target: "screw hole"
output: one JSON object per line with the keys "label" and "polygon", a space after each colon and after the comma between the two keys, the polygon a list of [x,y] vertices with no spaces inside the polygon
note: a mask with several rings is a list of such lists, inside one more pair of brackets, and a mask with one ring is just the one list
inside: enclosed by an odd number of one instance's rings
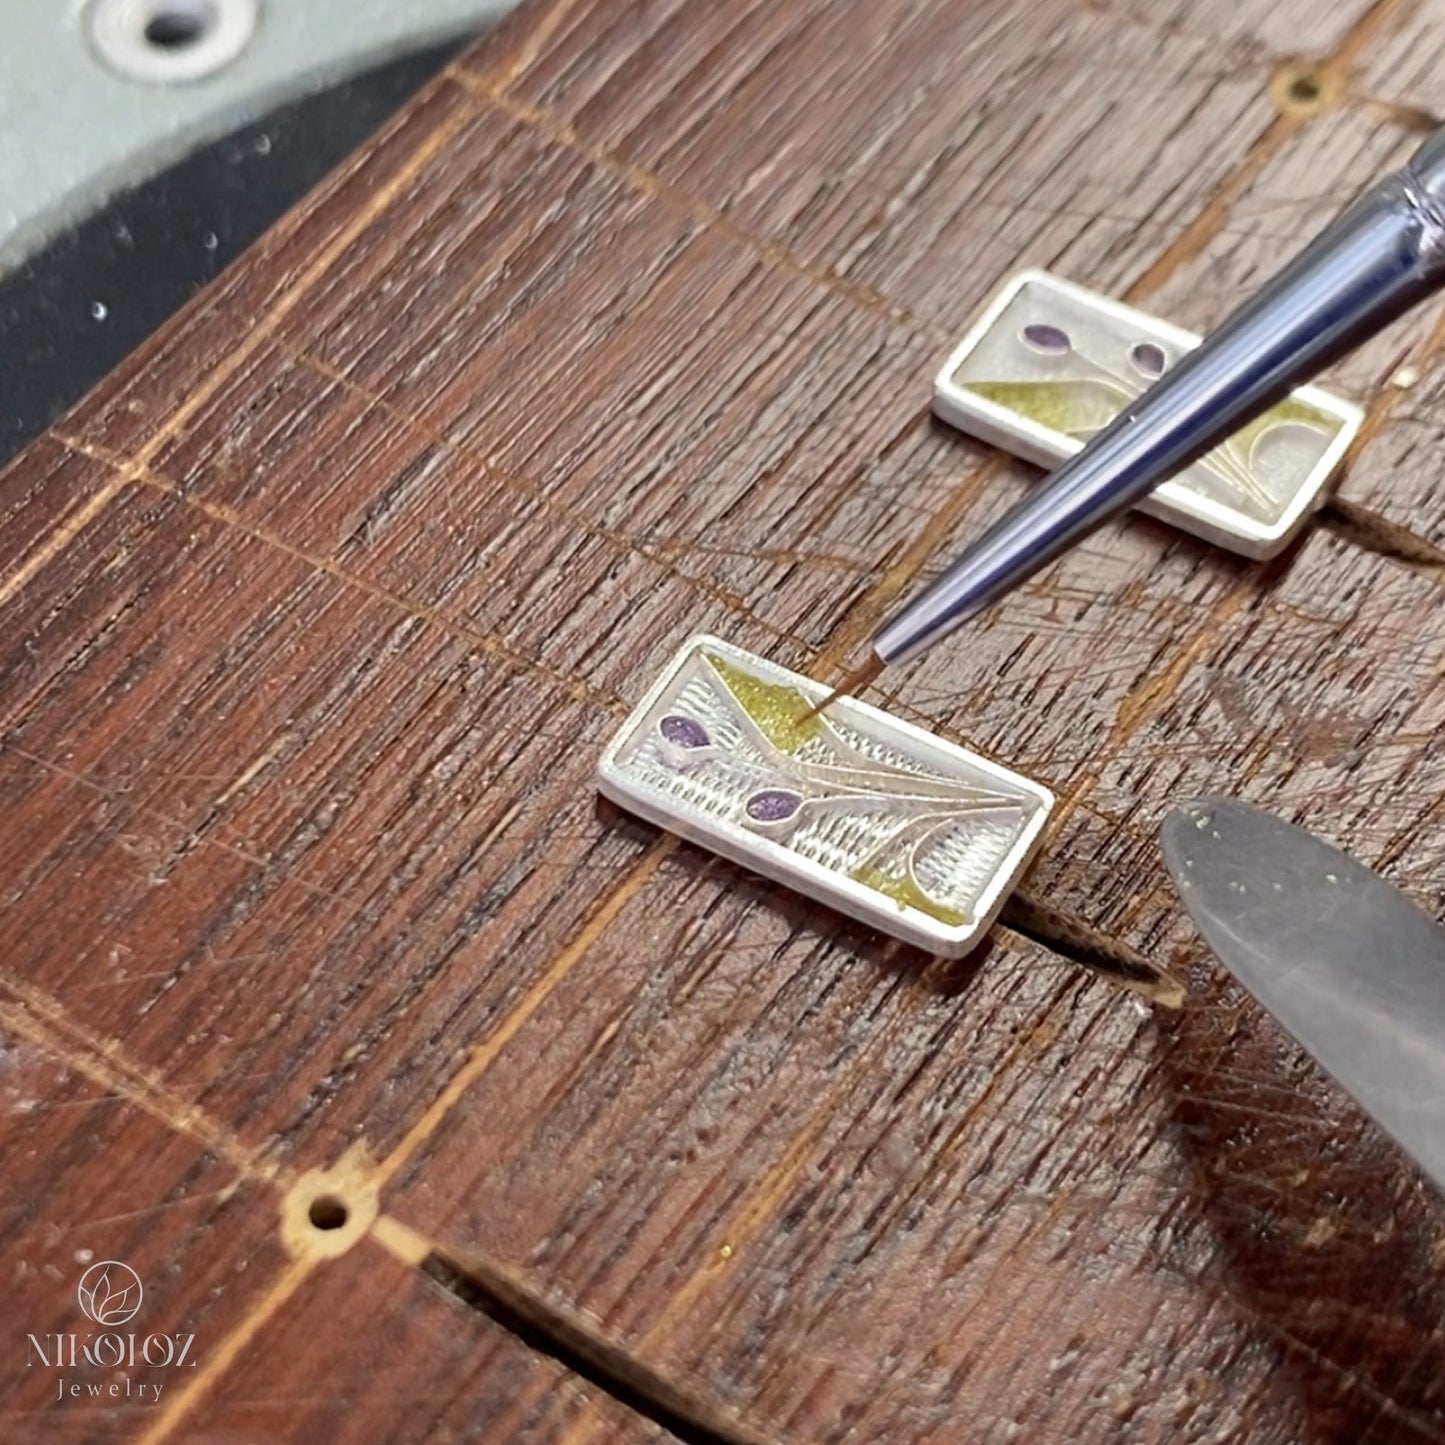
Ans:
{"label": "screw hole", "polygon": [[1318,100],[1321,94],[1321,85],[1317,76],[1307,73],[1296,76],[1289,85],[1289,97],[1299,103],[1308,104]]}
{"label": "screw hole", "polygon": [[144,26],[143,32],[146,42],[159,49],[174,51],[191,46],[203,37],[210,28],[214,17],[209,5],[201,3],[187,3],[183,0],[171,0],[170,4],[154,13]]}
{"label": "screw hole", "polygon": [[311,1202],[308,1211],[308,1217],[312,1225],[319,1230],[328,1231],[341,1228],[347,1223],[349,1216],[349,1209],[344,1201],[332,1195],[320,1195]]}
{"label": "screw hole", "polygon": [[254,34],[260,0],[73,0],[83,5],[90,41],[100,60],[126,79],[154,85],[182,84],[203,79],[233,63],[243,52]]}

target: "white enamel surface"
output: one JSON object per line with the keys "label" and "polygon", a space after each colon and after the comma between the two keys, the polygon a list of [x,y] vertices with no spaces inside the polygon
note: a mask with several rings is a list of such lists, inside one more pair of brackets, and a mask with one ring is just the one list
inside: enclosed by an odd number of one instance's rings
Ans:
{"label": "white enamel surface", "polygon": [[[1010,279],[940,370],[934,384],[934,412],[951,424],[1038,465],[1052,468],[1082,449],[1085,440],[1052,429],[971,389],[970,383],[1051,379],[1145,383],[1130,372],[1126,353],[1135,341],[1154,341],[1170,360],[1199,344],[1200,337],[1043,271],[1024,271]],[[1267,495],[1259,500],[1237,493],[1201,462],[1155,489],[1138,509],[1245,556],[1272,557],[1290,541],[1320,502],[1364,417],[1360,408],[1312,385],[1291,395],[1335,419],[1339,425],[1331,438],[1302,428],[1279,428],[1257,446],[1248,477]],[[1057,364],[1031,356],[1020,340],[1022,326],[1040,323],[1061,326],[1082,343],[1089,359],[1072,356]]]}
{"label": "white enamel surface", "polygon": [[[599,787],[605,795],[656,824],[900,939],[947,957],[962,956],[982,937],[1037,847],[1053,797],[1045,787],[864,703],[846,697],[829,707],[824,734],[791,754],[778,753],[757,729],[709,658],[715,658],[766,684],[787,686],[812,702],[827,694],[825,686],[715,638],[698,635],[685,644],[610,743],[599,764]],[[876,858],[895,866],[902,855],[931,898],[968,916],[964,922],[945,922],[919,907],[901,903],[850,875]],[[780,822],[748,820],[746,801],[759,792],[786,788],[802,799],[793,817]],[[707,745],[677,748],[664,737],[659,724],[667,717],[684,717],[707,730]]]}

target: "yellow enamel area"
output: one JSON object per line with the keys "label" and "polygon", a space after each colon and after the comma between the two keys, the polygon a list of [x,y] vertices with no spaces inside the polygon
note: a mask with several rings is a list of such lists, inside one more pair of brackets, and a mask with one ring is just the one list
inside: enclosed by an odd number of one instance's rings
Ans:
{"label": "yellow enamel area", "polygon": [[1009,409],[1054,431],[1067,435],[1088,433],[1099,430],[1114,419],[1131,398],[1125,390],[1100,382],[1086,379],[1059,381],[970,381],[963,383],[967,388],[990,402]]}
{"label": "yellow enamel area", "polygon": [[1257,439],[1272,427],[1287,423],[1305,426],[1332,438],[1344,424],[1339,418],[1307,403],[1288,397],[1233,435],[1230,439],[1247,454]]}
{"label": "yellow enamel area", "polygon": [[915,909],[948,926],[959,927],[973,922],[972,916],[965,912],[942,905],[925,894],[908,873],[893,875],[871,866],[863,866],[851,874],[855,881],[884,895],[900,905]]}
{"label": "yellow enamel area", "polygon": [[812,704],[808,698],[791,686],[763,681],[715,654],[705,653],[706,660],[717,672],[738,703],[772,746],[786,754],[794,754],[808,742],[822,734],[822,724],[818,716],[806,716]]}
{"label": "yellow enamel area", "polygon": [[[1087,435],[1102,428],[1118,414],[1132,397],[1122,389],[1100,381],[1078,379],[1059,381],[961,381],[962,385],[985,399],[1013,411],[1048,428],[1067,435]],[[1286,423],[1306,426],[1328,437],[1334,436],[1343,424],[1338,417],[1290,396],[1230,437],[1231,443],[1247,455],[1257,439],[1273,427]]]}
{"label": "yellow enamel area", "polygon": [[[740,706],[772,746],[787,755],[795,754],[808,742],[822,734],[823,726],[819,717],[807,715],[812,704],[808,698],[794,687],[764,681],[716,654],[705,651],[704,656]],[[901,906],[917,910],[947,926],[961,927],[974,921],[968,913],[942,905],[927,895],[907,873],[894,875],[866,865],[854,871],[851,878]]]}

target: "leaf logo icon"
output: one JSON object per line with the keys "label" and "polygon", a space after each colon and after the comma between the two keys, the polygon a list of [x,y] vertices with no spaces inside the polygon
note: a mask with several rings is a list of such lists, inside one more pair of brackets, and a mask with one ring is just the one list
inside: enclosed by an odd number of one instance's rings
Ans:
{"label": "leaf logo icon", "polygon": [[97,1324],[107,1328],[122,1325],[129,1321],[139,1310],[143,1294],[142,1282],[130,1267],[118,1261],[99,1261],[88,1268],[82,1276],[77,1289],[78,1302],[83,1313]]}

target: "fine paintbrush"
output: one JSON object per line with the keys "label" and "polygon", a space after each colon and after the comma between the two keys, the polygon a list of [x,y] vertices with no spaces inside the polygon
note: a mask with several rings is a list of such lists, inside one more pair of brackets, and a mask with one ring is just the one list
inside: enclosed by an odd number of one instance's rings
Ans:
{"label": "fine paintbrush", "polygon": [[872,639],[872,654],[823,704],[876,680],[886,666],[916,657],[1169,477],[1178,473],[1314,375],[1445,284],[1445,131],[1444,127],[1429,137],[1403,168],[1371,187],[1279,274],[1019,504],[968,547],[942,577],[887,620]]}

